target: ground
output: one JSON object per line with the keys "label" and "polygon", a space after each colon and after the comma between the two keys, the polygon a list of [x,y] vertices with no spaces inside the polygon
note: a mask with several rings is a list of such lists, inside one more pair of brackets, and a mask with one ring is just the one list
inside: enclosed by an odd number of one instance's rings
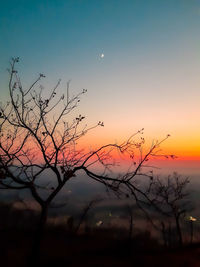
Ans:
{"label": "ground", "polygon": [[[175,248],[170,250],[166,250],[155,241],[151,239],[146,235],[134,238],[130,244],[130,240],[122,239],[121,240],[108,237],[106,229],[99,230],[91,235],[72,236],[62,231],[62,229],[47,230],[43,240],[41,250],[41,257],[40,262],[41,266],[71,266],[69,267],[84,266],[90,267],[97,266],[113,267],[146,266],[171,266],[169,267],[188,266],[195,267],[200,266],[200,244],[194,244],[194,245],[181,248]],[[17,230],[19,231],[13,230],[1,231],[1,243],[0,247],[2,266],[8,266],[23,267],[27,266],[28,258],[30,252],[33,234],[31,231],[27,231]]]}

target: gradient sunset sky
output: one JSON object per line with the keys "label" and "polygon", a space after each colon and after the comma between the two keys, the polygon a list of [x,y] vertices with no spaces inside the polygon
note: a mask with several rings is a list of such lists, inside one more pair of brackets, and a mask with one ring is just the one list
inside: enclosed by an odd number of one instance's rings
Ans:
{"label": "gradient sunset sky", "polygon": [[[47,0],[12,0],[1,2],[0,13],[0,79],[1,101],[6,101],[8,93],[8,74],[6,70],[11,56],[20,56],[19,70],[22,82],[26,85],[32,82],[41,71],[47,76],[44,83],[46,90],[52,87],[60,77],[62,81],[60,92],[65,92],[66,82],[71,79],[71,91],[75,93],[85,88],[89,90],[84,97],[77,112],[87,117],[88,124],[92,125],[100,120],[104,122],[105,126],[92,132],[84,141],[90,145],[119,141],[141,128],[145,127],[145,136],[148,140],[164,138],[167,134],[171,134],[171,138],[162,146],[166,153],[175,154],[182,159],[200,160],[200,0],[81,0]],[[99,57],[103,52],[104,58]]]}

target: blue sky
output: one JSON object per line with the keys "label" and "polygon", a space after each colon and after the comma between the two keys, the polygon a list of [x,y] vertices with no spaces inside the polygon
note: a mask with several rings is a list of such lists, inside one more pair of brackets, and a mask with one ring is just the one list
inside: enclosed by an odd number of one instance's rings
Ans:
{"label": "blue sky", "polygon": [[[88,93],[81,107],[91,122],[103,120],[107,126],[103,135],[109,137],[115,132],[119,134],[119,138],[142,127],[147,128],[147,133],[152,137],[163,135],[169,132],[175,136],[175,141],[182,140],[180,145],[193,139],[197,142],[200,131],[199,121],[200,79],[200,0],[192,0],[95,0],[85,1],[53,0],[44,1],[40,0],[12,0],[1,3],[0,14],[0,34],[1,38],[0,47],[0,86],[2,99],[6,97],[8,75],[6,71],[9,60],[12,56],[19,56],[21,60],[19,67],[22,79],[25,85],[34,80],[38,73],[43,72],[47,75],[46,88],[52,87],[58,79],[62,78],[64,86],[68,80],[72,80],[72,90],[75,91],[84,88],[88,88]],[[102,60],[99,56],[102,52],[106,55]],[[103,134],[100,130],[99,137]]]}
{"label": "blue sky", "polygon": [[[7,64],[9,58],[16,55],[22,58],[24,65],[29,63],[29,69],[33,67],[33,71],[39,68],[50,72],[56,69],[55,76],[59,74],[63,75],[66,71],[80,73],[84,67],[92,71],[96,60],[99,53],[104,52],[108,58],[107,68],[120,64],[137,64],[147,59],[152,61],[158,58],[162,60],[161,55],[170,53],[173,57],[177,54],[177,49],[185,51],[189,45],[195,48],[195,41],[199,41],[199,36],[200,2],[192,0],[170,0],[166,1],[158,0],[143,1],[145,0],[117,1],[105,1],[101,0],[97,1],[68,1],[59,0],[55,1],[41,1],[36,0],[16,1],[10,0],[1,4],[0,18],[1,46],[1,64]],[[101,65],[97,66],[101,69]]]}

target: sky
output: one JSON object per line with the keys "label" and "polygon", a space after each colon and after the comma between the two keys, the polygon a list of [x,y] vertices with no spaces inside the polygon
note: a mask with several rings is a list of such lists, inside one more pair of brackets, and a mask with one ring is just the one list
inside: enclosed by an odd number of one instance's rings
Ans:
{"label": "sky", "polygon": [[47,76],[44,82],[45,90],[49,90],[61,77],[62,81],[60,91],[65,93],[67,80],[71,80],[70,91],[72,95],[84,88],[88,88],[88,93],[83,96],[78,112],[87,117],[88,126],[102,120],[106,126],[96,129],[83,139],[84,144],[91,146],[120,141],[127,138],[131,134],[144,127],[147,143],[153,140],[164,138],[168,134],[172,135],[163,145],[163,150],[167,153],[178,155],[179,159],[187,161],[192,160],[199,164],[200,156],[200,16],[200,0],[76,0],[11,0],[1,2],[0,11],[0,87],[1,101],[6,101],[8,94],[8,76],[7,69],[11,57],[20,56],[19,72],[24,86],[32,83],[39,73],[43,73]]}

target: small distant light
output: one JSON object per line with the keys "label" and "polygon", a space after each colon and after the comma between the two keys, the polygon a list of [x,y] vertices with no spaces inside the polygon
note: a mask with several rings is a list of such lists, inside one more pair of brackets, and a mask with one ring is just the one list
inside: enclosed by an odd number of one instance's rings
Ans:
{"label": "small distant light", "polygon": [[189,218],[190,221],[197,221],[197,219],[191,216]]}
{"label": "small distant light", "polygon": [[100,58],[104,58],[105,55],[102,53],[100,56]]}
{"label": "small distant light", "polygon": [[102,225],[104,223],[102,221],[98,221],[96,224],[97,227],[98,225],[98,227]]}

